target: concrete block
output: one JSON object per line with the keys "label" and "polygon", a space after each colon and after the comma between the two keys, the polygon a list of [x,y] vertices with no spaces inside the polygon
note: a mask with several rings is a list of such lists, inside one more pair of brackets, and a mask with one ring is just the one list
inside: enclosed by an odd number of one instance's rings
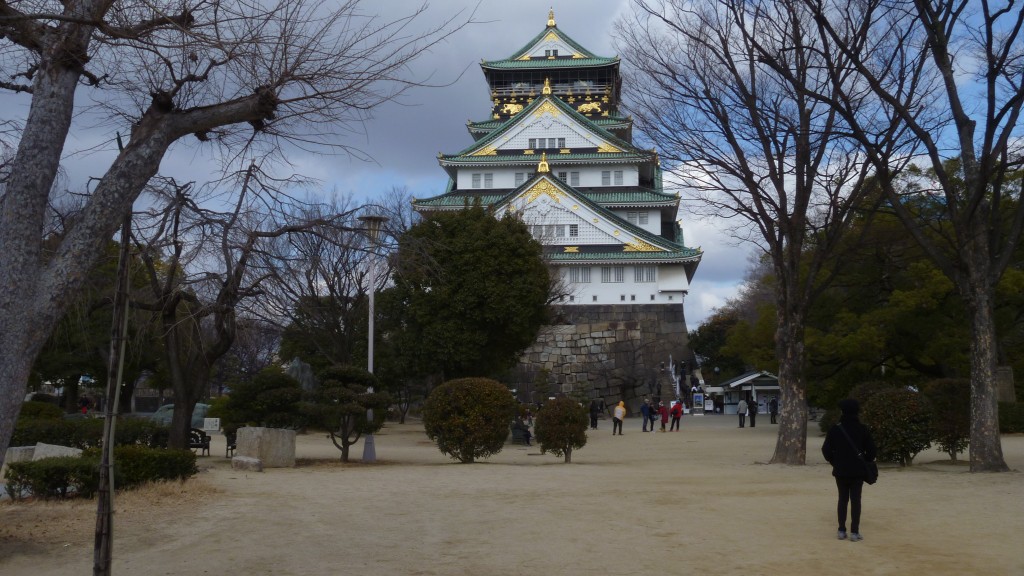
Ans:
{"label": "concrete block", "polygon": [[45,458],[69,456],[74,457],[80,456],[83,450],[79,449],[57,445],[53,445],[41,443],[37,443],[34,448],[32,456],[32,461],[37,461]]}
{"label": "concrete block", "polygon": [[234,456],[231,461],[232,469],[238,470],[242,470],[259,472],[263,471],[263,462],[258,458],[243,456]]}
{"label": "concrete block", "polygon": [[262,468],[295,467],[295,430],[257,427],[245,427],[238,429],[236,453],[241,456],[259,459],[262,463]]}
{"label": "concrete block", "polygon": [[11,447],[6,450],[4,463],[2,467],[0,467],[0,478],[4,478],[8,464],[32,460],[35,448],[34,446],[25,446],[21,447]]}

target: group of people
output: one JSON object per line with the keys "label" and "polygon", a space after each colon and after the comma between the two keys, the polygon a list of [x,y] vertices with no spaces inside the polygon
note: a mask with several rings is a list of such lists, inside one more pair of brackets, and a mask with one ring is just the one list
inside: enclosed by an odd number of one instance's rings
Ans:
{"label": "group of people", "polygon": [[[749,401],[745,398],[740,400],[737,406],[737,413],[739,421],[739,428],[745,428],[746,417],[749,416],[750,428],[756,427],[756,416],[759,410],[758,403],[753,399]],[[777,398],[773,397],[768,401],[768,409],[771,419],[771,424],[776,424],[779,407]]]}

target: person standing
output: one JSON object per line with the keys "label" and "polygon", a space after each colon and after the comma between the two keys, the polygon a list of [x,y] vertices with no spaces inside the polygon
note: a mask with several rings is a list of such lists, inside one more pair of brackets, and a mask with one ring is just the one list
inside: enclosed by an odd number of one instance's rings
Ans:
{"label": "person standing", "polygon": [[678,400],[671,408],[670,412],[672,419],[671,423],[670,430],[679,431],[679,427],[681,418],[683,411],[683,404],[682,400]]}
{"label": "person standing", "polygon": [[829,431],[822,446],[822,455],[832,466],[832,474],[835,478],[838,491],[838,501],[837,505],[838,527],[837,538],[843,540],[847,538],[846,524],[848,504],[851,518],[849,540],[855,542],[863,539],[860,533],[861,499],[866,472],[864,462],[874,461],[877,455],[875,444],[868,428],[859,421],[859,405],[856,400],[848,398],[840,401],[841,418]]}
{"label": "person standing", "polygon": [[595,398],[591,401],[589,410],[590,414],[590,425],[591,429],[596,430],[598,429],[598,418],[600,414],[601,410],[601,401]]}
{"label": "person standing", "polygon": [[757,401],[752,397],[748,404],[750,426],[751,428],[755,427],[755,419],[759,409]]}
{"label": "person standing", "polygon": [[[643,426],[642,431],[647,433],[648,422],[650,418],[652,408],[649,403],[648,399],[645,398],[640,408],[641,415],[643,420],[642,425]],[[653,422],[652,424],[652,432],[653,430]]]}
{"label": "person standing", "polygon": [[769,402],[770,422],[773,424],[777,424],[778,406],[778,401],[777,397],[772,397]]}
{"label": "person standing", "polygon": [[617,430],[619,435],[623,435],[622,430],[623,421],[625,417],[626,409],[625,411],[624,401],[620,401],[613,411],[613,435],[615,435]]}
{"label": "person standing", "polygon": [[661,422],[660,429],[661,432],[666,432],[666,426],[668,422],[669,417],[669,413],[663,402],[659,402],[658,410],[658,414],[660,417]]}
{"label": "person standing", "polygon": [[658,417],[659,413],[656,406],[652,402],[648,416],[649,420],[650,433],[656,433],[655,424]]}
{"label": "person standing", "polygon": [[737,406],[737,413],[739,420],[739,428],[745,428],[745,419],[746,413],[748,408],[746,400],[741,398]]}

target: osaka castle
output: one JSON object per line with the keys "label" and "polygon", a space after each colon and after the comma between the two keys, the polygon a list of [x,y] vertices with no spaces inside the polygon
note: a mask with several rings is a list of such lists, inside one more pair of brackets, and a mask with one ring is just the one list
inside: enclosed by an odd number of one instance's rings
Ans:
{"label": "osaka castle", "polygon": [[553,10],[543,30],[506,58],[480,62],[492,101],[490,118],[466,123],[473,142],[459,152],[438,155],[438,162],[450,178],[444,194],[414,201],[414,208],[425,217],[437,211],[458,210],[478,202],[499,218],[511,213],[522,220],[541,243],[552,271],[561,275],[564,294],[558,304],[558,326],[548,327],[534,347],[523,356],[523,365],[545,370],[564,391],[583,384],[594,397],[601,396],[601,374],[647,373],[663,363],[688,357],[683,302],[703,253],[685,246],[678,221],[679,195],[662,190],[662,174],[657,151],[640,149],[632,143],[632,120],[619,112],[621,85],[618,57],[598,57],[556,26]]}

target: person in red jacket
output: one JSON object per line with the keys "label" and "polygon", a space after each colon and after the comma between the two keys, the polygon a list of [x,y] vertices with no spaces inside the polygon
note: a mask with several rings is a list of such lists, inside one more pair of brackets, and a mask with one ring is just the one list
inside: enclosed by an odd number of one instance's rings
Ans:
{"label": "person in red jacket", "polygon": [[661,432],[666,432],[666,425],[669,419],[669,413],[663,402],[659,402],[658,410],[657,411],[660,416],[661,420],[661,424],[660,429]]}
{"label": "person in red jacket", "polygon": [[671,423],[670,430],[679,431],[680,422],[683,411],[683,402],[680,400],[675,403],[671,408],[670,412],[672,419]]}

